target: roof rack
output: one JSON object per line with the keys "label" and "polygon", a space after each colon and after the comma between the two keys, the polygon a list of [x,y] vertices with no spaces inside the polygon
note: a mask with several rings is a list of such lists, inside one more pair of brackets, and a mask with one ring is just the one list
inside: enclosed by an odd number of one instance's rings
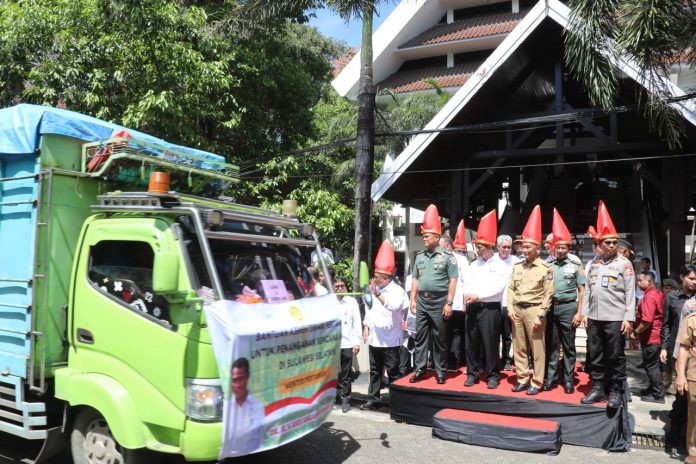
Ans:
{"label": "roof rack", "polygon": [[163,168],[171,174],[178,190],[195,190],[195,184],[209,184],[212,179],[219,181],[221,190],[231,183],[239,183],[239,168],[231,164],[175,149],[162,147],[158,145],[127,137],[115,137],[106,140],[83,144],[82,149],[82,171],[93,177],[101,177],[118,182],[147,184],[150,172]]}

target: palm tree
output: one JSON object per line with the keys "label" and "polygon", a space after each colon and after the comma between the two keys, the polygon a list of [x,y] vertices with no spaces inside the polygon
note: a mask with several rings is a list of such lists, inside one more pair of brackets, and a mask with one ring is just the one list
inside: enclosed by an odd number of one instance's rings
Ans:
{"label": "palm tree", "polygon": [[360,261],[367,261],[370,243],[371,194],[374,166],[375,96],[372,65],[373,59],[372,34],[373,16],[379,3],[389,1],[371,0],[247,0],[246,4],[250,11],[260,12],[262,16],[279,18],[288,17],[295,17],[301,12],[326,7],[334,11],[345,20],[362,20],[361,69],[359,87],[355,174],[356,185],[355,192],[355,235],[354,258],[354,277],[353,288],[358,288]]}
{"label": "palm tree", "polygon": [[621,55],[629,57],[638,67],[642,74],[653,87],[649,93],[641,89],[638,98],[641,110],[657,133],[666,139],[669,145],[674,148],[680,146],[680,139],[684,129],[682,120],[670,104],[671,91],[661,78],[668,76],[669,67],[676,62],[689,62],[692,66],[696,65],[696,2],[692,0],[571,0],[571,19],[565,34],[565,60],[571,72],[585,87],[593,104],[612,110],[619,88],[617,70],[611,63],[612,58]]}

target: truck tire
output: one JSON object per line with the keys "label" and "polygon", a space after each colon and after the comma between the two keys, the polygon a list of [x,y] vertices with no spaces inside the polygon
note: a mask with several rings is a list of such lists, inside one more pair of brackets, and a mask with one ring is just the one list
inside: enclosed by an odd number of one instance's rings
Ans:
{"label": "truck tire", "polygon": [[70,446],[74,464],[154,464],[160,461],[159,456],[149,453],[145,450],[134,450],[123,448],[114,438],[106,421],[97,410],[86,408],[78,410],[70,437]]}

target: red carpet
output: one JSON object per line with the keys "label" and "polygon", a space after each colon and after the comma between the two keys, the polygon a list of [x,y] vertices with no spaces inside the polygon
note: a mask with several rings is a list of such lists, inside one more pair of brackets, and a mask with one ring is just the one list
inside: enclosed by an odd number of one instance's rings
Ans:
{"label": "red carpet", "polygon": [[[466,380],[466,368],[461,368],[458,373],[446,373],[447,381],[444,385],[437,385],[434,372],[429,370],[425,378],[416,383],[409,383],[410,375],[398,380],[393,384],[407,388],[450,391],[460,393],[474,393],[523,398],[530,400],[540,400],[567,403],[580,403],[581,398],[585,396],[591,389],[589,374],[582,372],[576,372],[575,389],[574,394],[565,394],[562,385],[550,391],[541,391],[538,395],[528,396],[525,391],[515,393],[510,390],[516,385],[516,376],[514,372],[501,371],[501,381],[497,389],[488,389],[486,380],[483,376],[480,382],[472,387],[464,387],[463,384]],[[593,406],[605,408],[607,403],[597,403]]]}
{"label": "red carpet", "polygon": [[524,428],[548,431],[555,431],[559,426],[558,422],[546,420],[535,419],[513,416],[509,416],[452,409],[443,409],[434,416],[435,418],[450,419],[478,423],[503,426],[515,428]]}

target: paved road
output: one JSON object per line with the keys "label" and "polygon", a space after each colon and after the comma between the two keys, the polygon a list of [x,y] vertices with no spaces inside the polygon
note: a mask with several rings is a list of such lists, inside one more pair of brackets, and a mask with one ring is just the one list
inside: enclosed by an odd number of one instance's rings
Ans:
{"label": "paved road", "polygon": [[[426,462],[450,462],[480,464],[496,462],[509,462],[517,464],[547,462],[552,463],[577,464],[598,463],[625,464],[645,463],[656,464],[667,463],[674,464],[678,461],[661,450],[651,449],[635,449],[626,453],[609,453],[595,449],[564,445],[559,456],[555,457],[499,450],[455,443],[432,438],[430,428],[399,423],[389,420],[388,415],[354,410],[344,415],[337,408],[330,415],[326,423],[319,429],[300,440],[278,449],[241,458],[225,460],[225,464],[270,464],[274,463],[295,464],[377,463],[422,464]],[[10,449],[13,453],[12,458],[0,457],[0,464],[15,464],[24,462],[21,454],[26,445],[16,439],[0,434],[0,447],[6,451],[0,451],[0,456],[7,456]],[[176,458],[165,459],[165,464],[184,464],[183,460]],[[55,464],[64,464],[70,462],[65,458],[55,460]]]}

